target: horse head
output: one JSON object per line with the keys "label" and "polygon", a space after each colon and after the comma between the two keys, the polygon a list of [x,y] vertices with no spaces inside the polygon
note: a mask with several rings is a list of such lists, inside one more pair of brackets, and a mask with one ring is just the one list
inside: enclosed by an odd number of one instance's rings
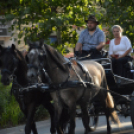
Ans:
{"label": "horse head", "polygon": [[[29,67],[27,75],[30,79],[35,78],[37,79],[38,75],[42,73],[43,69],[45,72],[46,70],[49,75],[54,74],[56,74],[57,70],[55,69],[58,69],[65,73],[66,71],[68,74],[68,69],[66,65],[64,63],[66,62],[63,56],[56,50],[52,47],[48,45],[44,45],[43,43],[39,45],[41,46],[37,48],[35,44],[31,45],[30,46],[29,51],[26,58],[27,58],[27,61],[29,65]],[[50,75],[49,77],[51,77]]]}
{"label": "horse head", "polygon": [[41,67],[41,64],[43,61],[43,59],[41,63],[40,62],[39,58],[43,53],[42,47],[44,43],[41,41],[39,42],[37,42],[29,43],[29,50],[25,58],[26,58],[26,59],[28,66],[27,76],[29,80],[29,81],[34,82],[38,82],[38,78],[40,69],[44,67]]}
{"label": "horse head", "polygon": [[[24,67],[26,71],[27,67],[26,69],[25,64],[26,63],[22,64],[22,59],[23,61],[24,62],[22,54],[16,49],[14,44],[11,45],[13,46],[5,48],[1,46],[0,47],[0,59],[1,73],[2,77],[1,78],[1,82],[5,85],[9,85],[13,78],[13,77],[17,71],[19,67],[24,69]],[[21,64],[21,67],[18,65]]]}

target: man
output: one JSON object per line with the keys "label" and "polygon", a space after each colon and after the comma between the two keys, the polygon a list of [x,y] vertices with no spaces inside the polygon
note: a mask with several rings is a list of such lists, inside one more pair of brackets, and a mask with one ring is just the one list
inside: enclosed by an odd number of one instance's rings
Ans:
{"label": "man", "polygon": [[105,44],[105,37],[104,32],[100,30],[97,26],[99,23],[96,19],[95,16],[91,15],[90,15],[87,21],[86,19],[85,21],[87,24],[87,28],[83,31],[81,33],[78,41],[75,47],[75,55],[79,57],[80,56],[85,56],[89,54],[91,54],[91,57],[92,59],[101,58],[101,52],[100,52]]}

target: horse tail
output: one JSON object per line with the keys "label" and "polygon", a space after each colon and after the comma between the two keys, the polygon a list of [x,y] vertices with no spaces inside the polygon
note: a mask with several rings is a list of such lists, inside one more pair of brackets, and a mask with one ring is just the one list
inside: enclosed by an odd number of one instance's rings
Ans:
{"label": "horse tail", "polygon": [[[113,121],[118,124],[119,127],[120,125],[120,121],[116,112],[114,108],[114,102],[113,98],[109,92],[107,92],[106,103],[107,101],[107,107],[108,107],[110,111],[108,112],[110,112],[112,121]],[[109,90],[108,87],[107,90]]]}
{"label": "horse tail", "polygon": [[[109,110],[109,111],[112,121],[118,124],[119,127],[120,125],[120,121],[114,107],[114,101],[112,95],[107,91],[106,90],[107,94],[106,99],[106,105],[108,106],[106,106]],[[107,87],[107,82],[105,72],[102,68],[102,81],[101,86],[106,89],[109,90],[108,85]]]}

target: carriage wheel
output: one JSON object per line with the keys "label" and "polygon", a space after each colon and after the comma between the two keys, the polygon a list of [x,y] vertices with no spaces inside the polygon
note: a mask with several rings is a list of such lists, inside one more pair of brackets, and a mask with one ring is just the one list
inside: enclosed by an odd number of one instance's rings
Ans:
{"label": "carriage wheel", "polygon": [[[90,109],[89,110],[89,131],[91,132],[95,131],[98,124],[98,117],[99,119],[98,114],[96,111],[94,106]],[[91,115],[93,116],[90,116]]]}
{"label": "carriage wheel", "polygon": [[131,98],[130,107],[130,114],[133,127],[134,129],[134,97]]}

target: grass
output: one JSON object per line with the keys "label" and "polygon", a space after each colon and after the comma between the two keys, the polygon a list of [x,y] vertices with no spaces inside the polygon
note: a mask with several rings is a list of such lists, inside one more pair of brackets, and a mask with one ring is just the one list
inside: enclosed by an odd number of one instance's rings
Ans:
{"label": "grass", "polygon": [[[0,84],[0,129],[3,128],[15,126],[20,124],[24,124],[25,123],[25,119],[24,115],[20,109],[19,105],[14,96],[11,96],[11,90],[12,84],[8,85],[10,86],[5,86],[1,83]],[[48,118],[48,113],[46,109],[45,110],[43,106],[39,106],[36,111],[35,118],[36,121],[42,120],[46,118],[47,116]],[[0,81],[1,81],[1,77],[0,76]]]}

